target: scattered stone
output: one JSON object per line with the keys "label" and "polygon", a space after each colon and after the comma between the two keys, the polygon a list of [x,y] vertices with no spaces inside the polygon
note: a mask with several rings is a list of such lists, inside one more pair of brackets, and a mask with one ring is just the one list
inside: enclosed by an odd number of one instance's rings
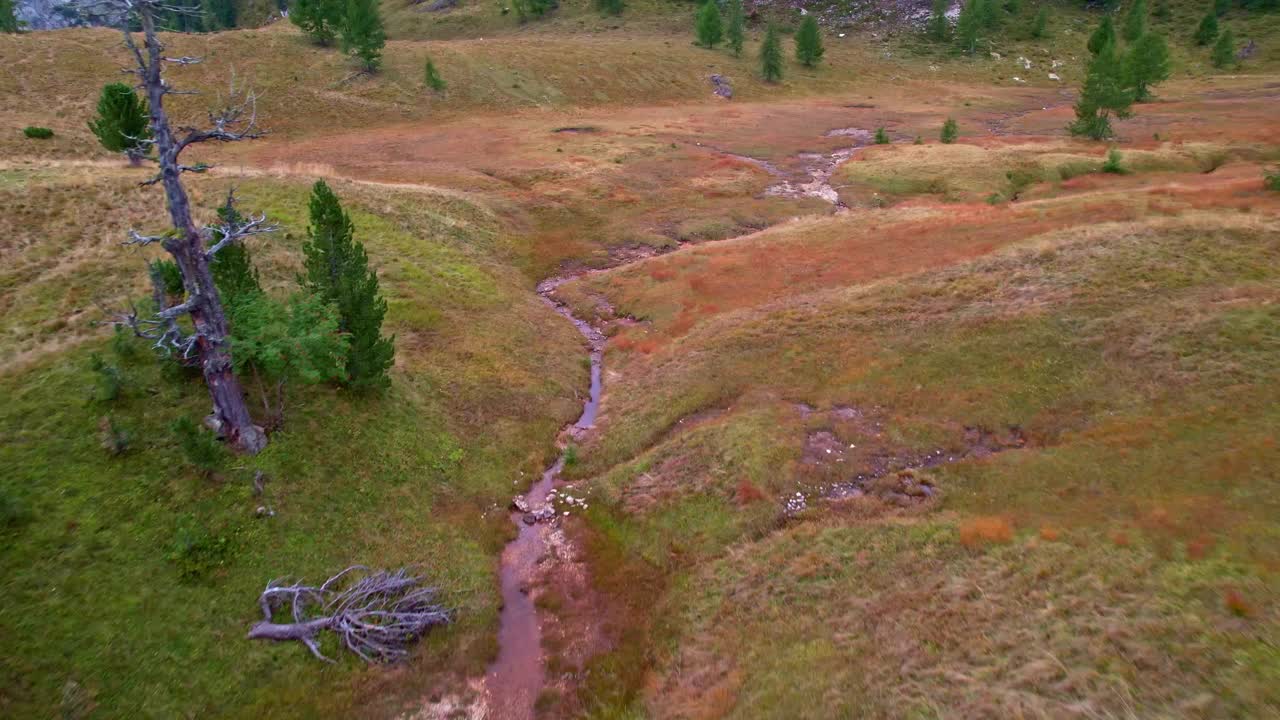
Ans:
{"label": "scattered stone", "polygon": [[1061,78],[1057,73],[1050,72],[1048,74],[1048,78],[1055,81],[1061,82]]}
{"label": "scattered stone", "polygon": [[1239,50],[1236,56],[1238,60],[1245,60],[1253,57],[1257,51],[1257,45],[1255,40],[1251,39],[1241,50]]}
{"label": "scattered stone", "polygon": [[513,497],[511,505],[517,511],[523,513],[528,513],[531,511],[528,503],[523,496],[519,495]]}
{"label": "scattered stone", "polygon": [[708,77],[713,87],[713,93],[718,96],[725,99],[732,99],[733,95],[733,91],[729,79],[719,74],[712,74]]}

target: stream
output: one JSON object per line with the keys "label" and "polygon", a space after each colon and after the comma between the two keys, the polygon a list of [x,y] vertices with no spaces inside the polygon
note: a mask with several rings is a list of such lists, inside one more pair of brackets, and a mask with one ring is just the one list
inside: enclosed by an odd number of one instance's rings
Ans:
{"label": "stream", "polygon": [[[549,496],[565,465],[566,458],[563,451],[521,498],[525,509],[514,509],[509,516],[518,529],[518,535],[504,547],[500,563],[500,580],[502,603],[498,636],[499,654],[485,676],[488,716],[497,720],[532,720],[536,701],[545,684],[546,676],[538,614],[530,589],[536,578],[539,564],[547,550],[548,523],[541,521],[553,518]],[[561,439],[575,439],[594,424],[601,400],[604,335],[585,321],[573,315],[568,307],[552,299],[551,293],[570,276],[552,278],[539,284],[537,292],[556,312],[570,320],[587,341],[590,349],[590,387],[580,418],[561,433]]]}

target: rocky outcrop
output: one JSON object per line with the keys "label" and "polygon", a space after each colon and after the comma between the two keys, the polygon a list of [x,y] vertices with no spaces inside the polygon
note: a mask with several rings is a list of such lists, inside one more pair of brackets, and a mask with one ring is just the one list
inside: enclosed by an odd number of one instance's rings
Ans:
{"label": "rocky outcrop", "polygon": [[83,26],[102,23],[92,23],[82,15],[71,0],[18,0],[15,5],[15,16],[29,30],[47,30]]}

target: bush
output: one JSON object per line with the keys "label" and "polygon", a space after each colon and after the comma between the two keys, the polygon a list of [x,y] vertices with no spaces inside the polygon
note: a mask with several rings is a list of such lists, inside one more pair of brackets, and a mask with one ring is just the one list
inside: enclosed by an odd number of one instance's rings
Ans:
{"label": "bush", "polygon": [[1264,170],[1264,187],[1269,190],[1280,192],[1280,167]]}
{"label": "bush", "polygon": [[130,446],[131,436],[126,430],[119,426],[111,416],[107,415],[101,418],[99,425],[102,447],[112,456],[119,456],[127,452]]}
{"label": "bush", "polygon": [[119,399],[123,393],[124,385],[124,377],[122,371],[116,366],[107,363],[97,352],[91,354],[89,364],[90,368],[96,375],[93,398],[101,402],[112,403]]}
{"label": "bush", "polygon": [[947,118],[942,127],[940,138],[941,142],[945,144],[953,144],[958,137],[958,124],[954,118]]}
{"label": "bush", "polygon": [[183,455],[191,465],[206,474],[212,473],[221,468],[226,458],[225,450],[212,433],[199,426],[186,417],[182,417],[173,423],[172,429]]}
{"label": "bush", "polygon": [[877,144],[890,144],[890,139],[884,127],[881,127],[876,130],[874,141]]}
{"label": "bush", "polygon": [[424,78],[427,86],[433,91],[438,93],[444,91],[446,87],[446,83],[440,75],[431,58],[427,58],[425,62]]}
{"label": "bush", "polygon": [[53,130],[45,127],[28,126],[24,128],[23,133],[27,138],[38,139],[47,139],[52,138],[54,134]]}
{"label": "bush", "polygon": [[182,581],[188,583],[197,581],[206,577],[213,571],[228,564],[231,558],[232,545],[230,539],[222,535],[215,535],[189,515],[180,521],[171,549],[166,558],[175,565]]}
{"label": "bush", "polygon": [[1102,167],[1102,172],[1113,174],[1126,174],[1127,170],[1121,166],[1122,157],[1120,152],[1116,148],[1111,148],[1108,152],[1106,159]]}
{"label": "bush", "polygon": [[31,514],[29,509],[24,501],[8,488],[0,486],[0,529],[15,527],[29,521]]}

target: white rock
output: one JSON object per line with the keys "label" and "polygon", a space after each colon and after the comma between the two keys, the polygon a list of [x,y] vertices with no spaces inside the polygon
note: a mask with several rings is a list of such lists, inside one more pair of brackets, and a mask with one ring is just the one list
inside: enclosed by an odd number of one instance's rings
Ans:
{"label": "white rock", "polygon": [[1055,73],[1050,72],[1052,73],[1047,74],[1049,79],[1061,82],[1061,80],[1060,76]]}

